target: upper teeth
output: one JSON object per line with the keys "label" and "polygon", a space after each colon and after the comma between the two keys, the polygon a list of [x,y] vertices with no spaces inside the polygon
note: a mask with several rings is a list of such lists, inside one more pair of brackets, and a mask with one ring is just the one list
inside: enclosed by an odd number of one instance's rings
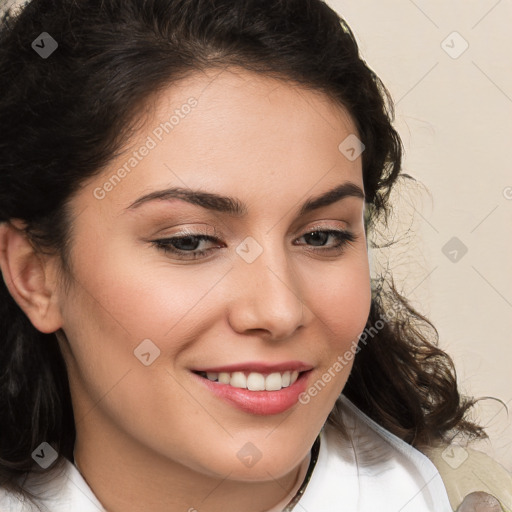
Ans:
{"label": "upper teeth", "polygon": [[246,376],[244,372],[237,371],[232,373],[222,372],[206,372],[206,377],[210,380],[230,385],[234,387],[243,388],[253,391],[268,391],[279,390],[292,384],[298,379],[299,371],[288,371],[281,373],[277,372],[266,375],[256,372],[251,372]]}

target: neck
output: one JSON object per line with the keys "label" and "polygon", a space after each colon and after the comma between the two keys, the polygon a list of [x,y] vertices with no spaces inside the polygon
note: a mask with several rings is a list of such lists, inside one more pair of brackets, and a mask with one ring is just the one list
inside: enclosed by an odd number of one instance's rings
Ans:
{"label": "neck", "polygon": [[193,512],[204,510],[211,512],[259,512],[263,510],[270,512],[279,512],[292,500],[304,481],[310,460],[310,453],[281,478],[254,482],[230,480],[228,476],[221,478],[202,473],[152,451],[138,443],[124,432],[109,432],[103,425],[87,422],[95,435],[89,435],[85,426],[78,428],[74,453],[76,466],[93,492],[108,512],[134,512],[144,510],[155,512],[168,512],[174,510]]}

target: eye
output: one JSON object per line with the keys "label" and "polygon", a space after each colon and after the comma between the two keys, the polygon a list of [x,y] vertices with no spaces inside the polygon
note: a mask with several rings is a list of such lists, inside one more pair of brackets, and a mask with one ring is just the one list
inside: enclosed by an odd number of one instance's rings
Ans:
{"label": "eye", "polygon": [[[171,253],[175,255],[180,259],[198,259],[210,253],[216,247],[199,250],[200,244],[204,242],[216,243],[217,248],[222,248],[222,243],[218,238],[198,233],[187,233],[187,236],[176,236],[152,241],[152,244],[166,253]],[[304,238],[309,240],[313,245],[312,251],[322,253],[328,252],[341,253],[347,244],[355,241],[358,236],[353,233],[345,230],[337,230],[333,229],[325,230],[315,229],[307,232],[298,239]],[[335,241],[334,245],[327,246],[326,243],[331,236]]]}
{"label": "eye", "polygon": [[185,236],[173,237],[164,239],[156,240],[152,242],[156,247],[167,253],[177,254],[180,259],[197,259],[209,253],[211,249],[198,250],[198,246],[202,241],[218,242],[217,238],[208,235],[198,234],[188,234]]}
{"label": "eye", "polygon": [[[300,238],[308,239],[313,242],[313,247],[320,247],[320,249],[311,249],[315,252],[333,252],[337,254],[341,253],[348,244],[357,240],[357,235],[349,231],[345,230],[327,229],[329,230],[314,229],[309,231]],[[336,241],[334,244],[326,247],[326,242],[330,237],[333,237]]]}

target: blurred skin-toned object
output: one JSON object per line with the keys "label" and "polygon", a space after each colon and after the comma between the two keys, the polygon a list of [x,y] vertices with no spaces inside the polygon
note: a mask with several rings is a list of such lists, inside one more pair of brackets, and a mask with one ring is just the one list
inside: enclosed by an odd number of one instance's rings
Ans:
{"label": "blurred skin-toned object", "polygon": [[437,468],[443,480],[453,509],[457,512],[512,512],[512,475],[499,463],[484,453],[475,449],[456,447],[464,453],[464,460],[450,461],[451,450],[449,446],[439,446],[425,452],[425,453]]}

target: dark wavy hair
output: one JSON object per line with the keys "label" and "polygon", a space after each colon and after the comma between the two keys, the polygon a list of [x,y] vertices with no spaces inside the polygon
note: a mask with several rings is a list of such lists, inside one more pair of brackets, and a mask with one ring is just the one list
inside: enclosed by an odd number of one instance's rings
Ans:
{"label": "dark wavy hair", "polygon": [[[390,191],[400,176],[403,145],[392,124],[394,117],[392,100],[384,85],[360,56],[355,37],[343,19],[320,0],[34,0],[21,9],[3,14],[0,39],[0,222],[22,219],[27,236],[38,250],[59,253],[64,269],[68,260],[72,221],[67,206],[85,180],[102,171],[125,143],[145,104],[159,91],[197,71],[235,66],[298,84],[326,94],[349,112],[366,148],[362,156],[364,186],[369,214],[366,220],[367,233],[377,221],[388,222]],[[357,354],[343,393],[363,412],[406,442],[418,448],[451,438],[454,432],[473,437],[487,437],[482,428],[465,417],[475,401],[459,394],[453,360],[438,347],[438,334],[431,322],[408,303],[389,278],[375,278],[367,329],[371,334]],[[30,454],[43,440],[52,445],[60,456],[72,460],[76,432],[66,369],[55,334],[44,334],[36,330],[0,280],[0,485],[17,492],[24,492],[17,479],[38,469]],[[48,32],[58,43],[58,50],[43,60],[30,45],[43,32]],[[338,402],[327,420],[343,433],[341,413]],[[397,313],[388,319],[390,308]]]}

